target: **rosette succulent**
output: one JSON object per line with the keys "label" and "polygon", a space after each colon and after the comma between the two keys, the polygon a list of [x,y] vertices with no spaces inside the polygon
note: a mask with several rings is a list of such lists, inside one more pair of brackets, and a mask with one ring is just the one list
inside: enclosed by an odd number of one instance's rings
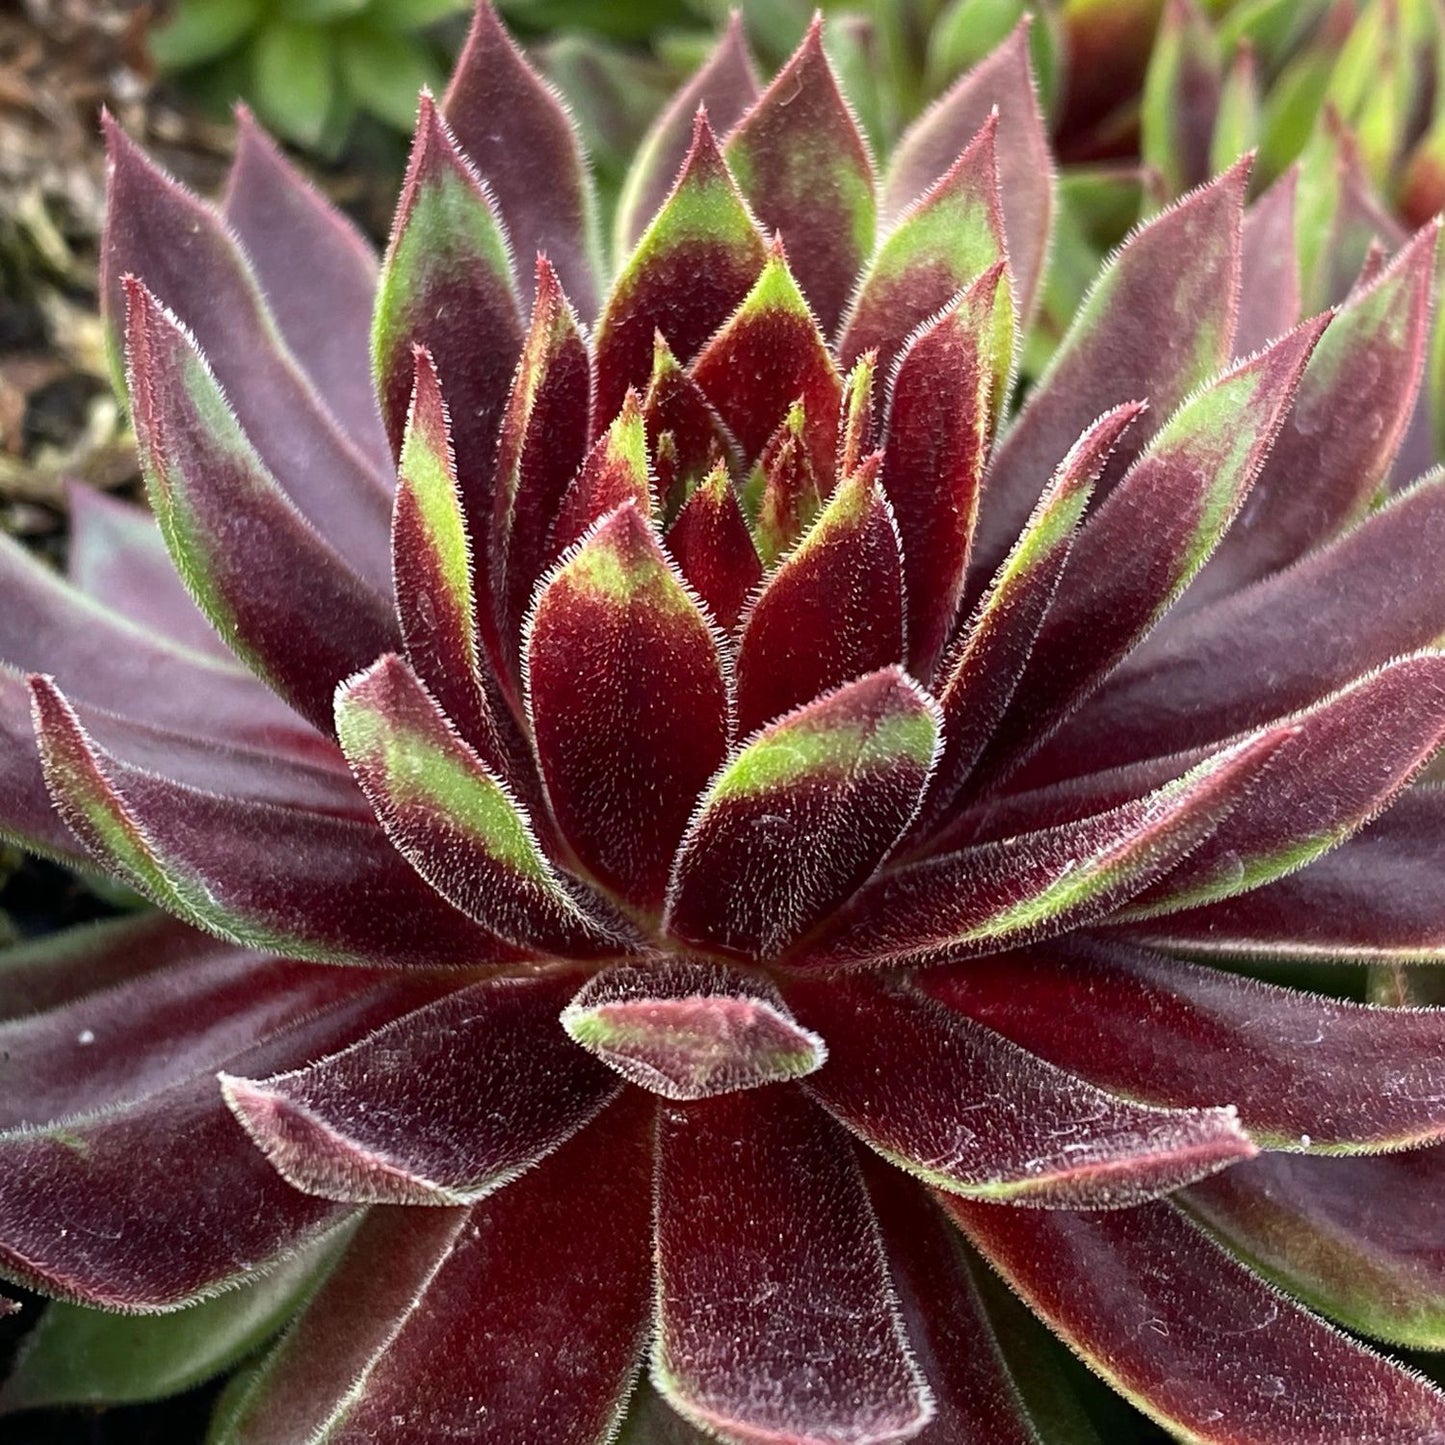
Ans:
{"label": "rosette succulent", "polygon": [[[78,491],[69,581],[0,543],[4,829],[43,855],[113,874],[160,909],[17,948],[0,967],[0,1266],[56,1300],[3,1399],[12,1409],[60,1394],[54,1379],[113,1324],[165,1354],[172,1384],[222,1366],[296,1319],[223,1400],[214,1440],[606,1442],[1088,1441],[1055,1335],[1139,1409],[1188,1441],[1401,1445],[1445,1439],[1445,1395],[1373,1346],[1445,1346],[1445,1013],[1410,1004],[1445,944],[1445,796],[1421,778],[1445,732],[1445,479],[1388,486],[1421,389],[1436,230],[1372,259],[1337,311],[1301,320],[1288,192],[1246,206],[1244,160],[1141,227],[1105,266],[1037,384],[1016,398],[1015,359],[1045,272],[1055,183],[1021,29],[958,83],[878,168],[833,77],[816,27],[763,89],[733,27],[636,157],[608,269],[570,121],[484,6],[442,104],[425,97],[392,239],[381,263],[249,124],[219,210],[180,190],[113,126],[103,289],[155,516]],[[160,1318],[145,1332],[74,1305]]]}

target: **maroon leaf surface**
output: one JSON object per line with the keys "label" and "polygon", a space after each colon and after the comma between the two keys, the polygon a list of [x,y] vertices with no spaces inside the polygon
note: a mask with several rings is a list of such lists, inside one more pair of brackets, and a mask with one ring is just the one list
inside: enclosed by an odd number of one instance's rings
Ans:
{"label": "maroon leaf surface", "polygon": [[1236,357],[1245,357],[1292,328],[1299,319],[1301,304],[1301,282],[1295,236],[1298,168],[1292,167],[1246,210],[1242,228],[1240,298],[1233,352]]}
{"label": "maroon leaf surface", "polygon": [[927,1389],[914,1366],[897,1317],[875,1221],[847,1137],[792,1084],[660,1107],[657,1170],[657,1334],[653,1349],[652,1380],[673,1406],[701,1428],[731,1440],[794,1441],[798,1445],[871,1445],[912,1437],[932,1413]]}
{"label": "maroon leaf surface", "polygon": [[762,580],[764,570],[726,468],[720,465],[713,469],[694,490],[666,534],[666,545],[684,579],[693,588],[717,624],[730,634],[735,630],[747,604]]}
{"label": "maroon leaf surface", "polygon": [[640,397],[629,389],[616,416],[604,428],[563,497],[551,530],[548,564],[579,543],[596,523],[625,503],[631,502],[642,517],[650,517],[654,509],[654,488]]}

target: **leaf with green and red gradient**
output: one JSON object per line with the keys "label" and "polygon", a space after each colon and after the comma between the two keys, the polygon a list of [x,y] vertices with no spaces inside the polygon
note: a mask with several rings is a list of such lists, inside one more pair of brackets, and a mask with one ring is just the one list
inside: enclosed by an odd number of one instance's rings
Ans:
{"label": "leaf with green and red gradient", "polygon": [[553,263],[565,291],[589,323],[597,312],[599,243],[595,200],[589,171],[573,121],[553,90],[530,65],[489,2],[478,4],[469,34],[447,88],[441,108],[463,154],[483,179],[501,214],[520,265],[520,283],[529,285],[535,256],[543,253]]}
{"label": "leaf with green and red gradient", "polygon": [[281,339],[251,268],[216,213],[170,179],[107,117],[105,121],[110,170],[101,267],[101,293],[107,344],[118,389],[121,383],[121,346],[128,313],[123,281],[133,274],[184,322],[210,363],[262,461],[297,507],[374,587],[385,588],[389,579],[388,527],[391,476],[378,471],[343,434]]}
{"label": "leaf with green and red gradient", "polygon": [[1301,374],[1325,321],[1306,322],[1253,359],[1237,366],[1180,408],[1080,532],[1013,699],[1004,727],[1007,734],[982,765],[997,777],[1039,747],[1165,615],[1219,543],[1239,511],[1282,426]]}
{"label": "leaf with green and red gradient", "polygon": [[581,466],[587,451],[591,377],[591,364],[585,338],[549,260],[537,258],[535,299],[529,331],[500,426],[494,506],[489,533],[476,532],[490,537],[491,596],[497,647],[507,682],[512,683],[524,618],[535,586],[551,561],[549,534],[562,499]]}
{"label": "leaf with green and red gradient", "polygon": [[346,436],[363,450],[375,468],[389,472],[393,461],[379,414],[369,362],[369,331],[378,271],[377,256],[359,230],[285,156],[243,105],[237,108],[236,154],[228,176],[221,214],[242,246],[286,345],[301,364]]}
{"label": "leaf with green and red gradient", "polygon": [[1301,284],[1295,241],[1295,214],[1298,168],[1292,167],[1246,210],[1242,227],[1239,308],[1233,351],[1236,357],[1245,357],[1293,327],[1300,318]]}
{"label": "leaf with green and red gradient", "polygon": [[[1035,1057],[992,1031],[949,1011],[904,984],[857,977],[799,981],[785,993],[802,1020],[828,1040],[829,1059],[807,1088],[849,1129],[886,1159],[940,1190],[997,1203],[1068,1209],[1125,1208],[1158,1197],[1253,1155],[1257,1151],[1229,1108],[1161,1109],[1109,1094]],[[1002,1096],[1019,1101],[1017,1107],[995,1108]]]}
{"label": "leaf with green and red gradient", "polygon": [[699,946],[762,960],[778,956],[814,927],[874,873],[912,819],[937,752],[940,726],[935,703],[895,666],[846,685],[786,715],[747,741],[711,783],[682,843],[674,866],[664,927],[675,936]]}
{"label": "leaf with green and red gradient", "polygon": [[809,429],[805,405],[800,401],[793,404],[760,454],[752,485],[761,484],[752,532],[756,547],[765,568],[771,569],[796,543],[813,524],[821,508],[827,479],[818,477],[808,446]]}
{"label": "leaf with green and red gradient", "polygon": [[729,695],[713,632],[635,505],[625,504],[555,568],[540,592],[526,635],[530,714],[539,764],[557,824],[584,868],[606,887],[642,908],[661,904],[673,855],[699,795],[725,756],[729,731]]}
{"label": "leaf with green and red gradient", "polygon": [[1102,416],[1076,443],[1055,473],[1022,534],[942,662],[939,701],[944,716],[943,749],[919,815],[915,833],[928,831],[953,805],[1008,706],[1067,562],[1095,481],[1122,433],[1143,410],[1142,403],[1127,403]]}
{"label": "leaf with green and red gradient", "polygon": [[874,391],[874,383],[878,365],[877,352],[866,351],[855,362],[845,380],[840,406],[840,427],[837,476],[849,476],[867,455],[876,449],[878,443]]}
{"label": "leaf with green and red gradient", "polygon": [[681,573],[721,628],[731,635],[763,576],[763,567],[725,466],[718,465],[698,484],[665,535],[666,546]]}
{"label": "leaf with green and red gradient", "polygon": [[1223,67],[1218,37],[1194,0],[1165,0],[1140,98],[1140,157],[1161,176],[1168,195],[1175,196],[1206,181],[1212,172],[1211,145],[1220,108],[1223,83]]}
{"label": "leaf with green and red gradient", "polygon": [[549,545],[550,561],[555,561],[584,537],[591,527],[625,503],[632,502],[641,517],[653,516],[655,500],[645,424],[639,395],[629,389],[617,414],[594,444],[561,501],[552,527]]}
{"label": "leaf with green and red gradient", "polygon": [[[992,115],[947,173],[906,213],[883,241],[863,275],[843,329],[838,351],[846,366],[867,350],[876,350],[886,375],[913,332],[946,306],[956,294],[1006,258],[995,149],[997,121]],[[991,361],[1002,370],[1000,391],[1006,392],[1011,365],[1014,322],[1012,288],[1005,282],[990,317],[994,343],[987,348]]]}
{"label": "leaf with green and red gradient", "polygon": [[[616,1102],[537,1168],[470,1209],[373,1208],[341,1261],[300,1320],[222,1413],[215,1430],[216,1445],[294,1445],[298,1440],[342,1438],[394,1445],[423,1438],[594,1443],[611,1437],[645,1348],[650,1293],[651,1108],[636,1095]],[[561,1300],[586,1306],[568,1310],[565,1342],[555,1334]]]}
{"label": "leaf with green and red gradient", "polygon": [[500,775],[463,739],[417,677],[400,658],[389,655],[339,689],[336,704],[337,733],[353,769],[393,844],[442,897],[493,933],[524,948],[565,955],[611,952],[625,947],[604,924],[592,918],[564,884],[539,846],[529,817]]}
{"label": "leaf with green and red gradient", "polygon": [[679,361],[689,362],[746,297],[768,258],[765,242],[721,154],[705,114],[695,121],[691,146],[675,185],[616,279],[597,328],[595,340],[596,382],[593,411],[593,433],[600,432],[612,419],[629,387],[644,388],[653,369],[655,337],[659,331]]}
{"label": "leaf with green and red gradient", "polygon": [[904,642],[902,563],[896,524],[878,481],[877,453],[841,483],[809,531],[772,574],[743,621],[736,673],[738,728],[744,735],[836,686],[903,660]]}
{"label": "leaf with green and red gradient", "polygon": [[1132,1210],[1081,1212],[1012,1209],[941,1195],[947,1211],[1015,1290],[1112,1387],[1176,1436],[1206,1445],[1229,1445],[1244,1438],[1256,1445],[1297,1445],[1348,1440],[1359,1445],[1393,1445],[1402,1440],[1426,1440],[1445,1431],[1445,1397],[1423,1379],[1349,1339],[1270,1288],[1165,1201],[1152,1202]]}
{"label": "leaf with green and red gradient", "polygon": [[731,459],[732,447],[717,416],[703,392],[682,368],[661,332],[655,333],[652,371],[642,405],[662,516],[670,525],[695,487],[714,467]]}
{"label": "leaf with green and red gradient", "polygon": [[619,264],[627,257],[665,201],[686,158],[698,109],[703,108],[715,130],[725,135],[757,100],[759,89],[740,12],[734,11],[714,49],[700,68],[659,115],[637,149],[623,185],[614,226],[614,248]]}
{"label": "leaf with green and red gradient", "polygon": [[1401,964],[1437,962],[1445,957],[1445,796],[1437,786],[1407,789],[1381,817],[1306,868],[1261,888],[1208,905],[1131,926],[1129,934],[1166,941],[1166,947],[1186,954],[1256,956]]}
{"label": "leaf with green and red gradient", "polygon": [[913,1439],[920,1445],[953,1445],[974,1441],[997,1445],[1100,1445],[1051,1355],[1063,1350],[997,1282],[936,1205],[903,1171],[864,1157],[864,1174],[881,1230],[907,1336],[932,1394],[935,1412],[930,1424]]}
{"label": "leaf with green and red gradient", "polygon": [[1204,904],[1261,886],[1308,864],[1352,835],[1388,806],[1445,742],[1445,655],[1430,653],[1400,660],[1287,721],[1297,730],[1270,776],[1178,870],[1133,899],[1121,918],[1146,918]]}
{"label": "leaf with green and red gradient", "polygon": [[817,1070],[827,1055],[823,1041],[796,1023],[774,986],[763,977],[734,972],[711,963],[677,959],[634,969],[611,969],[592,976],[561,1013],[561,1023],[569,1037],[631,1084],[673,1100],[690,1100],[790,1080]]}
{"label": "leaf with green and red gradient", "polygon": [[556,1016],[575,989],[575,980],[564,975],[499,980],[471,985],[394,1020],[361,1041],[296,1070],[264,1077],[223,1071],[219,1082],[228,1105],[257,1147],[290,1184],[308,1194],[350,1203],[468,1205],[504,1187],[588,1124],[619,1090],[614,1076],[565,1038]]}
{"label": "leaf with green and red gradient", "polygon": [[464,510],[473,538],[484,538],[492,513],[498,430],[524,340],[508,240],[489,196],[430,99],[424,93],[407,172],[379,282],[372,331],[372,359],[383,416],[395,453],[400,455],[413,383],[413,348],[421,344],[431,353],[452,419],[452,440]]}
{"label": "leaf with green and red gradient", "polygon": [[450,420],[430,354],[418,347],[415,358],[415,382],[399,464],[392,533],[396,607],[408,661],[439,700],[444,710],[494,767],[501,767],[502,750],[483,680],[485,667],[477,626],[477,602],[471,545],[450,442]]}
{"label": "leaf with green and red gradient", "polygon": [[891,382],[882,481],[899,529],[904,567],[908,641],[906,660],[914,675],[929,678],[952,629],[962,589],[978,509],[980,488],[992,441],[999,336],[995,324],[999,304],[1008,305],[1006,273],[1000,263],[915,334],[903,350]]}
{"label": "leaf with green and red gradient", "polygon": [[1166,1108],[1200,1108],[1226,1099],[1237,1108],[1241,1124],[1262,1147],[1341,1154],[1413,1147],[1445,1139],[1445,1015],[1439,1010],[1391,1009],[1332,999],[1243,977],[1095,935],[921,974],[917,986],[949,1009],[975,1020],[1037,1056],[1102,1089]]}
{"label": "leaf with green and red gradient", "polygon": [[737,1440],[791,1440],[853,1445],[912,1437],[932,1413],[926,1387],[911,1358],[893,1302],[877,1229],[848,1137],[793,1084],[659,1107],[656,1187],[657,1328],[652,1359],[652,1382],[675,1409],[706,1432]]}
{"label": "leaf with green and red gradient", "polygon": [[[437,993],[436,983],[389,983],[376,976],[286,964],[269,980],[260,972],[247,984],[271,997],[270,1022],[222,1058],[206,1046],[204,1034],[218,1023],[214,1011],[185,1016],[164,1036],[145,1028],[141,1012],[128,1020],[130,1058],[139,1050],[161,1061],[154,1088],[112,1105],[115,1076],[100,1081],[89,1105],[60,1117],[0,1130],[0,1271],[52,1296],[94,1307],[147,1312],[179,1308],[262,1274],[296,1250],[344,1225],[350,1211],[294,1191],[247,1140],[225,1107],[214,1078],[217,1065],[270,1073],[349,1044]],[[67,1011],[102,1040],[116,1014],[115,995],[107,994]],[[206,1189],[176,1189],[175,1180],[194,1177],[198,1160],[205,1160]],[[175,978],[167,997],[173,1008],[190,991],[193,981]],[[162,1059],[173,1049],[192,1067],[172,1070]],[[30,1026],[43,1028],[59,1016],[41,1015]],[[257,998],[255,1020],[266,1015]]]}
{"label": "leaf with green and red gradient", "polygon": [[[1230,354],[1239,283],[1241,215],[1249,165],[1243,161],[1133,233],[1098,278],[994,460],[981,517],[974,565],[980,579],[991,576],[1016,538],[1037,499],[1039,485],[1081,433],[1099,414],[1125,401],[1146,398],[1161,424],[1194,390],[1219,370]],[[1102,486],[1104,496],[1149,438],[1142,429],[1113,459]]]}
{"label": "leaf with green and red gradient", "polygon": [[1425,227],[1370,286],[1351,295],[1324,332],[1302,376],[1293,408],[1240,516],[1184,601],[1187,608],[1225,597],[1290,564],[1365,514],[1388,472],[1411,417],[1424,367],[1438,226]]}
{"label": "leaf with green and red gradient", "polygon": [[307,522],[275,481],[240,428],[212,372],[182,328],[138,281],[128,281],[127,359],[134,418],[148,494],[176,566],[191,593],[233,652],[322,731],[328,728],[329,697],[337,681],[398,641],[390,605]]}
{"label": "leaf with green and red gradient", "polygon": [[935,962],[993,952],[1082,926],[1110,913],[1175,866],[1216,829],[1243,798],[1291,730],[1282,727],[1212,757],[1165,786],[1121,806],[1065,826],[966,849],[893,871],[864,888],[798,964],[806,969],[843,965],[893,966]]}
{"label": "leaf with green and red gradient", "polygon": [[749,459],[759,457],[792,404],[800,401],[805,411],[807,448],[815,475],[831,481],[836,460],[843,381],[836,364],[798,286],[780,243],[775,242],[760,273],[739,307],[694,362],[691,373]]}
{"label": "leaf with green and red gradient", "polygon": [[[1436,565],[1445,545],[1445,479],[1436,474],[1387,503],[1343,537],[1231,599],[1160,627],[1025,770],[1030,784],[1081,775],[1214,742],[1315,704],[1321,697],[1405,653],[1431,646],[1445,631],[1445,570]],[[1361,607],[1361,587],[1369,587],[1370,606]]]}
{"label": "leaf with green and red gradient", "polygon": [[[52,682],[32,677],[33,708],[46,781],[58,810],[93,857],[161,905],[223,938],[295,957],[331,962],[432,967],[474,966],[506,961],[518,955],[441,900],[397,853],[379,827],[328,813],[207,793],[128,764],[96,745]],[[283,875],[275,869],[278,856],[288,860]]]}
{"label": "leaf with green and red gradient", "polygon": [[1246,1263],[1307,1304],[1356,1331],[1411,1348],[1437,1350],[1445,1344],[1445,1254],[1441,1247],[1440,1220],[1445,1169],[1445,1147],[1349,1159],[1267,1156],[1180,1195],[1180,1203]]}
{"label": "leaf with green and red gradient", "polygon": [[894,152],[884,188],[882,212],[886,218],[899,215],[950,170],[996,108],[998,116],[995,144],[1007,252],[1017,288],[1021,330],[1033,315],[1045,268],[1054,206],[1055,170],[1046,127],[1035,90],[1029,55],[1030,21],[1027,17],[1016,26],[1007,40],[961,78],[905,132]]}
{"label": "leaf with green and red gradient", "polygon": [[799,283],[826,334],[835,333],[857,278],[873,248],[876,214],[874,170],[866,143],[824,51],[820,16],[814,20],[800,46],[726,140],[728,163],[762,226],[781,237],[794,261]]}

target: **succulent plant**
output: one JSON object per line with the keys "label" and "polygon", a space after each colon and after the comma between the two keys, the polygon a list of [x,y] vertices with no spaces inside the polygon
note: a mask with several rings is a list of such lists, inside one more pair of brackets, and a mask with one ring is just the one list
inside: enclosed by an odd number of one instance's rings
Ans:
{"label": "succulent plant", "polygon": [[79,491],[68,582],[0,539],[0,798],[8,837],[126,883],[161,909],[16,948],[0,963],[0,1269],[56,1299],[0,1404],[173,1389],[245,1357],[293,1313],[294,1326],[222,1399],[214,1440],[681,1442],[1085,1441],[1093,1438],[1052,1335],[1167,1430],[1194,1441],[1405,1443],[1445,1438],[1445,1394],[1355,1336],[1421,1349],[1445,1346],[1439,1205],[1445,1154],[1445,1012],[1409,1005],[1442,953],[1443,794],[1421,778],[1445,733],[1445,478],[1390,481],[1419,416],[1437,232],[1374,255],[1337,311],[1301,321],[1290,189],[1246,205],[1242,160],[1142,226],[1106,265],[1037,384],[1016,404],[1014,359],[1041,292],[1055,175],[1019,28],[904,137],[880,179],[824,54],[819,25],[761,92],[736,27],[659,120],[626,187],[608,281],[582,155],[566,116],[484,5],[442,104],[424,98],[394,233],[381,263],[249,122],[219,210],[182,191],[113,126],[103,287],[156,518]]}

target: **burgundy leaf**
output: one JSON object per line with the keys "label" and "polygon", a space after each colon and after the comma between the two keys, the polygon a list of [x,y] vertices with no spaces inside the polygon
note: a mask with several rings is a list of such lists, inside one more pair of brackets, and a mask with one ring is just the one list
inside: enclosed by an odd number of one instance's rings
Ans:
{"label": "burgundy leaf", "polygon": [[[1111,1095],[1033,1056],[994,1032],[948,1011],[900,983],[832,978],[796,982],[786,993],[801,1018],[829,1041],[829,1060],[807,1087],[839,1120],[884,1157],[942,1190],[974,1198],[1044,1208],[1127,1208],[1213,1173],[1257,1152],[1229,1108],[1160,1109]],[[996,1106],[1006,1096],[1011,1107]]]}
{"label": "burgundy leaf", "polygon": [[101,260],[101,291],[110,348],[117,370],[127,311],[123,280],[132,273],[182,320],[207,358],[265,465],[300,510],[371,584],[384,588],[389,570],[386,542],[390,483],[342,433],[282,341],[248,264],[216,213],[167,177],[107,117],[106,135],[110,164],[106,227]]}
{"label": "burgundy leaf", "polygon": [[1438,1010],[1396,1010],[1329,999],[1265,983],[1100,938],[1074,941],[921,975],[918,985],[932,998],[1090,1083],[1148,1103],[1175,1108],[1198,1108],[1225,1101],[1236,1106],[1243,1125],[1263,1147],[1343,1152],[1414,1146],[1444,1137],[1445,1014]]}
{"label": "burgundy leaf", "polygon": [[[1135,232],[1097,280],[995,459],[988,479],[973,570],[980,579],[993,575],[1037,501],[1039,486],[1078,436],[1099,414],[1130,399],[1147,398],[1161,425],[1194,389],[1219,369],[1230,353],[1239,280],[1241,211],[1249,164],[1244,160]],[[1148,431],[1140,431],[1112,462],[1103,495],[1148,439]]]}
{"label": "burgundy leaf", "polygon": [[724,756],[728,735],[728,697],[721,662],[712,631],[634,504],[626,504],[596,528],[552,573],[538,596],[526,635],[530,710],[538,758],[556,822],[583,865],[604,885],[642,907],[657,907],[663,900],[671,860],[697,798]]}
{"label": "burgundy leaf", "polygon": [[725,466],[717,465],[690,495],[666,534],[666,545],[684,579],[695,591],[718,625],[730,634],[734,632],[746,606],[763,577],[763,567]]}
{"label": "burgundy leaf", "polygon": [[591,1445],[610,1437],[645,1347],[649,1295],[650,1109],[638,1096],[613,1105],[544,1164],[471,1209],[373,1208],[344,1257],[299,1321],[240,1397],[218,1437],[219,1445],[289,1445],[316,1438],[410,1445],[421,1440],[464,1439],[483,1445],[544,1441],[549,1445]]}
{"label": "burgundy leaf", "polygon": [[904,646],[902,572],[897,526],[877,480],[878,458],[876,454],[841,483],[811,529],[772,574],[743,621],[737,668],[738,730],[747,733],[847,681],[901,661]]}
{"label": "burgundy leaf", "polygon": [[875,217],[874,172],[867,144],[833,73],[823,47],[821,19],[817,17],[797,50],[726,140],[726,157],[756,215],[768,230],[780,236],[794,258],[799,282],[826,334],[835,332],[856,278],[872,248]]}
{"label": "burgundy leaf", "polygon": [[906,131],[892,155],[881,208],[885,217],[897,216],[949,169],[997,107],[996,151],[1009,263],[1017,286],[1021,324],[1027,325],[1039,293],[1049,242],[1054,203],[1055,175],[1045,124],[1036,95],[1029,56],[1030,19],[1026,16],[1005,41],[963,76]]}
{"label": "burgundy leaf", "polygon": [[821,1038],[798,1026],[774,986],[764,978],[730,971],[708,963],[674,960],[665,964],[611,969],[595,974],[563,1010],[560,1021],[573,1041],[596,1056],[629,1083],[671,1099],[697,1099],[795,1078],[817,1069],[827,1054]]}
{"label": "burgundy leaf", "polygon": [[548,561],[554,561],[582,540],[593,526],[625,503],[632,503],[643,518],[652,516],[655,500],[652,473],[640,397],[629,389],[616,416],[597,439],[563,497],[551,530]]}
{"label": "burgundy leaf", "polygon": [[758,98],[758,83],[747,43],[741,13],[734,11],[711,54],[687,83],[671,99],[637,149],[619,200],[613,239],[619,261],[631,252],[670,192],[687,155],[698,109],[705,109],[711,126],[725,135]]}
{"label": "burgundy leaf", "polygon": [[1291,167],[1246,210],[1242,227],[1240,291],[1238,321],[1233,350],[1236,358],[1244,358],[1292,328],[1299,319],[1301,304],[1301,281],[1295,241],[1296,201],[1299,168]]}
{"label": "burgundy leaf", "polygon": [[1165,1201],[1128,1210],[1087,1213],[1012,1209],[949,1196],[944,1206],[1009,1283],[1103,1378],[1172,1433],[1208,1445],[1247,1440],[1256,1445],[1331,1445],[1344,1440],[1371,1445],[1426,1439],[1445,1430],[1445,1399],[1426,1381],[1348,1339],[1259,1280]]}
{"label": "burgundy leaf", "polygon": [[766,244],[720,152],[705,113],[695,120],[691,146],[675,184],[616,280],[596,332],[597,380],[593,414],[594,435],[613,418],[628,387],[644,387],[653,366],[655,336],[659,331],[680,361],[689,362],[750,292],[767,258]]}
{"label": "burgundy leaf", "polygon": [[282,336],[344,432],[364,451],[374,468],[390,471],[391,456],[379,415],[369,361],[369,331],[378,270],[376,254],[357,228],[289,161],[243,106],[237,107],[237,150],[227,181],[222,214],[244,250]]}
{"label": "burgundy leaf", "polygon": [[680,1413],[709,1433],[737,1440],[787,1441],[802,1445],[875,1445],[914,1436],[932,1413],[927,1389],[910,1356],[894,1306],[877,1229],[847,1137],[792,1085],[660,1107],[657,1170],[657,1326],[652,1369],[654,1384]]}
{"label": "burgundy leaf", "polygon": [[761,481],[753,529],[754,541],[766,569],[771,570],[781,556],[790,550],[815,521],[828,485],[828,478],[818,474],[810,442],[817,428],[810,428],[806,405],[801,399],[793,404],[763,449],[749,484],[749,492]]}
{"label": "burgundy leaf", "polygon": [[846,379],[840,404],[840,427],[837,476],[848,476],[857,468],[865,457],[877,448],[878,440],[874,398],[874,380],[878,367],[877,352],[869,350],[863,353],[852,366]]}
{"label": "burgundy leaf", "polygon": [[672,522],[692,490],[714,467],[731,459],[733,449],[717,415],[700,388],[683,370],[660,331],[655,334],[652,370],[642,408],[652,452],[659,501],[665,521]]}
{"label": "burgundy leaf", "polygon": [[[316,812],[244,801],[202,791],[140,769],[112,756],[88,737],[68,703],[47,679],[31,678],[37,730],[48,786],[62,815],[94,857],[167,908],[225,938],[303,959],[423,966],[469,966],[506,960],[516,955],[442,901],[398,855],[379,827]],[[276,859],[286,860],[285,873],[277,875]]]}
{"label": "burgundy leaf", "polygon": [[530,279],[533,257],[543,253],[554,265],[563,288],[588,322],[597,312],[597,216],[591,181],[572,118],[552,88],[534,71],[501,22],[490,0],[476,6],[471,28],[441,106],[465,156],[474,165],[497,202],[520,263],[524,285]]}
{"label": "burgundy leaf", "polygon": [[560,977],[499,980],[472,985],[405,1015],[348,1048],[297,1070],[268,1077],[220,1075],[226,1101],[257,1146],[286,1180],[308,1194],[354,1203],[457,1205],[473,1203],[509,1184],[590,1122],[619,1089],[614,1076],[570,1042],[557,1023],[558,1013],[575,989],[575,979]]}
{"label": "burgundy leaf", "polygon": [[789,713],[748,740],[712,781],[684,838],[674,866],[665,925],[672,934],[697,945],[765,961],[786,950],[843,902],[877,869],[912,818],[937,752],[940,727],[935,703],[895,666],[845,685]]}

